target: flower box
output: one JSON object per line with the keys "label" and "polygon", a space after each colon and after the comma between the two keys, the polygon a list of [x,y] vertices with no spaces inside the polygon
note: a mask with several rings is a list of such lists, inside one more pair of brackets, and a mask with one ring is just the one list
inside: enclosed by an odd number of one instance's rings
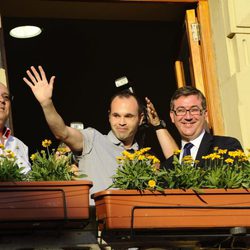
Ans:
{"label": "flower box", "polygon": [[96,193],[91,197],[95,200],[97,217],[101,228],[105,225],[105,230],[120,229],[157,229],[161,228],[166,229],[187,229],[191,228],[195,229],[208,228],[241,227],[250,227],[250,192],[243,189],[233,189],[229,190],[219,189],[204,189],[201,194],[192,190],[166,189],[163,193],[146,190],[141,193],[135,190],[109,190]]}
{"label": "flower box", "polygon": [[0,218],[1,222],[35,221],[68,220],[84,220],[89,218],[89,190],[92,186],[92,181],[75,181],[42,181],[20,182],[0,182]]}

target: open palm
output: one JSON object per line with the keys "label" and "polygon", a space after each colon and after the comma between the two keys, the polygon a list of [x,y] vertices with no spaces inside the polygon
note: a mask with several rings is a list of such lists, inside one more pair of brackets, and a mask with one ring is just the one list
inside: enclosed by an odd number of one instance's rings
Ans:
{"label": "open palm", "polygon": [[31,89],[36,98],[39,102],[41,105],[45,104],[50,101],[51,101],[55,76],[51,77],[49,83],[48,81],[45,73],[42,67],[38,66],[39,73],[34,66],[31,66],[30,70],[27,70],[26,72],[29,78],[24,77],[23,79],[26,83]]}

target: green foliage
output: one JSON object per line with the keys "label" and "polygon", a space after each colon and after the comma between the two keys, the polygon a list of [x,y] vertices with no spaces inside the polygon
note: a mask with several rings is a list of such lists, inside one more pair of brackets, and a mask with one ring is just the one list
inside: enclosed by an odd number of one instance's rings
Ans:
{"label": "green foliage", "polygon": [[1,159],[0,164],[0,181],[2,182],[6,181],[4,182],[22,181],[26,180],[26,176],[22,171],[26,168],[22,167],[19,168],[18,164],[15,162],[11,162],[7,159]]}
{"label": "green foliage", "polygon": [[205,178],[205,182],[204,186],[208,188],[223,188],[227,189],[244,188],[249,188],[250,186],[250,181],[249,174],[246,173],[249,172],[249,166],[240,166],[234,165],[230,166],[226,165],[222,165],[224,166],[209,167],[206,174]]}
{"label": "green foliage", "polygon": [[159,165],[159,161],[156,157],[151,155],[147,153],[151,148],[144,148],[132,154],[126,151],[123,152],[123,156],[117,158],[119,165],[115,175],[113,177],[113,183],[110,187],[114,188],[125,189],[135,189],[141,191],[146,189],[151,190],[155,190],[162,191],[164,188],[164,180],[163,176],[166,174],[166,170],[160,170],[156,167]]}
{"label": "green foliage", "polygon": [[49,140],[44,140],[42,144],[47,150],[45,151],[43,150],[32,155],[31,158],[32,162],[32,166],[31,170],[28,174],[28,179],[31,181],[59,181],[79,179],[87,176],[85,174],[80,174],[78,169],[73,163],[72,158],[72,154],[68,148],[59,148],[56,152],[54,149],[50,153],[49,148],[51,141]]}
{"label": "green foliage", "polygon": [[3,182],[23,181],[26,180],[26,176],[23,172],[23,170],[26,168],[24,167],[18,166],[17,159],[15,155],[12,151],[8,150],[5,150],[3,145],[1,145],[2,153],[0,156],[0,181]]}
{"label": "green foliage", "polygon": [[178,159],[176,155],[174,155],[174,168],[172,169],[168,169],[166,174],[164,177],[166,182],[167,188],[176,189],[192,189],[196,190],[201,188],[204,184],[204,178],[205,172],[203,168],[197,167],[195,163],[189,159],[181,164],[180,164]]}
{"label": "green foliage", "polygon": [[193,160],[190,156],[184,157],[183,161],[180,163],[176,155],[174,157],[174,169],[169,169],[164,177],[167,183],[167,188],[195,189],[198,190],[202,188],[221,188],[225,189],[246,188],[250,188],[250,164],[248,158],[245,153],[239,150],[233,151],[221,150],[216,147],[214,153],[202,157],[205,161],[205,165],[201,167],[197,167],[197,162],[193,161]]}
{"label": "green foliage", "polygon": [[174,169],[160,169],[155,166],[160,163],[156,157],[153,161],[153,157],[146,152],[150,149],[146,148],[135,152],[134,154],[124,151],[122,156],[118,158],[119,166],[116,173],[113,177],[113,183],[111,187],[122,189],[134,189],[142,191],[146,189],[161,191],[168,188],[171,189],[192,189],[198,191],[207,188],[221,188],[225,189],[246,188],[246,189],[250,188],[250,163],[246,154],[240,150],[232,151],[222,150],[215,148],[213,153],[203,157],[205,162],[204,166],[198,167],[197,164],[199,162],[193,160],[191,156],[185,156],[180,164],[178,154],[174,154]]}

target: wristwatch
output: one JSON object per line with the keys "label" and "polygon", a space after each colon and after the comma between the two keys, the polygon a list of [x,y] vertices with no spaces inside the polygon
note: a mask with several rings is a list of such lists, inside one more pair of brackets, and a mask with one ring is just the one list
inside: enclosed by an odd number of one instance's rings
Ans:
{"label": "wristwatch", "polygon": [[164,120],[160,120],[160,124],[155,126],[153,126],[153,127],[155,131],[161,129],[165,129],[166,128],[166,124]]}

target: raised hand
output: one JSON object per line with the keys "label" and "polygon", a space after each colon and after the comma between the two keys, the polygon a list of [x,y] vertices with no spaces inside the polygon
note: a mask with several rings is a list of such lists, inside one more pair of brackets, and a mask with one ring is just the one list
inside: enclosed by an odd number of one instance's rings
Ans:
{"label": "raised hand", "polygon": [[29,78],[23,77],[24,82],[30,87],[32,91],[36,98],[42,106],[46,105],[52,101],[52,95],[54,82],[55,76],[51,77],[49,83],[48,81],[45,73],[42,67],[38,65],[38,70],[33,66],[31,66],[30,70],[27,70],[26,72]]}
{"label": "raised hand", "polygon": [[156,111],[154,106],[148,97],[145,98],[146,102],[148,115],[148,119],[149,123],[153,126],[156,126],[160,124],[160,119]]}

